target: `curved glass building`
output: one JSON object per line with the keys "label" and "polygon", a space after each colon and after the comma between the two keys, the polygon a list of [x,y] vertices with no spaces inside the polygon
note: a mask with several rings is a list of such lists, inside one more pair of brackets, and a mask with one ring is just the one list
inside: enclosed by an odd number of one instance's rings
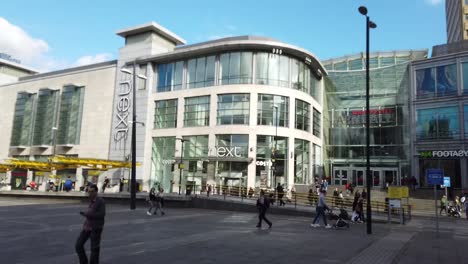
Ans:
{"label": "curved glass building", "polygon": [[[412,60],[421,59],[427,56],[427,51],[399,51],[371,53],[369,58],[370,72],[370,156],[373,187],[383,187],[387,184],[392,185],[399,185],[403,177],[411,177],[409,137],[410,132],[409,97],[410,85],[409,76],[409,64]],[[365,53],[358,54],[322,61],[329,73],[326,79],[326,100],[324,104],[327,110],[325,114],[326,147],[325,168],[326,174],[331,176],[333,184],[340,185],[352,183],[358,186],[365,186],[366,180],[366,89]]]}
{"label": "curved glass building", "polygon": [[[190,190],[199,191],[209,184],[215,192],[235,193],[250,188],[273,188],[278,184],[283,184],[286,189],[294,185],[299,190],[306,189],[314,176],[321,177],[322,155],[322,115],[323,77],[327,72],[314,55],[306,50],[268,38],[249,36],[232,37],[191,45],[178,46],[175,34],[162,34],[154,24],[146,29],[149,35],[158,35],[177,46],[162,53],[134,55],[142,50],[137,45],[145,45],[144,39],[135,37],[135,32],[142,35],[141,29],[129,29],[117,33],[126,38],[126,45],[121,51],[119,65],[132,65],[135,57],[138,70],[148,76],[148,80],[139,82],[147,89],[137,89],[137,114],[137,120],[145,119],[145,127],[138,127],[137,134],[145,135],[143,140],[137,143],[137,159],[144,165],[136,171],[141,175],[144,187],[158,185],[171,192]],[[120,73],[121,84],[130,78],[126,73]],[[116,117],[114,127],[120,126]],[[130,53],[133,59],[125,58]],[[116,95],[116,102],[122,100]],[[116,152],[116,158],[122,155]]]}

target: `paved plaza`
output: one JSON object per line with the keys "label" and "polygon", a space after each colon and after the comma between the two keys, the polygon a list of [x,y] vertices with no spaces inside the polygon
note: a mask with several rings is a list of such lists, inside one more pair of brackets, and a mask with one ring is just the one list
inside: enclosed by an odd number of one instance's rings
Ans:
{"label": "paved plaza", "polygon": [[[260,230],[255,228],[257,217],[254,213],[224,211],[188,208],[167,208],[165,216],[146,216],[146,208],[140,207],[131,212],[126,204],[108,204],[106,220],[101,247],[101,263],[115,264],[124,263],[275,263],[447,263],[466,263],[465,248],[468,241],[468,221],[443,218],[441,222],[440,238],[436,239],[431,219],[427,218],[414,219],[406,226],[381,224],[373,224],[373,236],[366,235],[365,225],[352,225],[349,230],[332,230],[310,227],[311,219],[307,217],[280,215],[268,215],[273,222],[273,229],[267,229],[266,225]],[[0,245],[1,263],[78,263],[78,259],[74,251],[74,244],[83,223],[83,218],[78,214],[88,205],[72,200],[43,200],[36,202],[30,199],[0,197]]]}

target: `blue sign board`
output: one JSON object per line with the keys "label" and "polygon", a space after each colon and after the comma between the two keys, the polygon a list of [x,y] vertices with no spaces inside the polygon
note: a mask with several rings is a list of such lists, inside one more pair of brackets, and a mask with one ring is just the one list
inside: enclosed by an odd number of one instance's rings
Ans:
{"label": "blue sign board", "polygon": [[450,182],[450,177],[444,176],[444,181],[443,186],[445,187],[449,187],[447,188],[451,187]]}
{"label": "blue sign board", "polygon": [[427,169],[426,172],[426,176],[427,184],[432,185],[442,185],[444,184],[444,180],[443,173],[442,169]]}

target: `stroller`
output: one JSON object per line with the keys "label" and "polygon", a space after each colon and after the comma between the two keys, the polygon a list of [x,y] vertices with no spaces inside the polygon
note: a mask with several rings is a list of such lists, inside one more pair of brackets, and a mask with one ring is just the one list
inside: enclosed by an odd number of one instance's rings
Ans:
{"label": "stroller", "polygon": [[348,228],[350,227],[349,223],[346,221],[349,220],[349,216],[346,210],[342,209],[340,209],[340,211],[339,215],[334,214],[332,211],[330,211],[329,216],[330,220],[336,220],[336,221],[332,226],[334,229],[343,228],[345,227]]}

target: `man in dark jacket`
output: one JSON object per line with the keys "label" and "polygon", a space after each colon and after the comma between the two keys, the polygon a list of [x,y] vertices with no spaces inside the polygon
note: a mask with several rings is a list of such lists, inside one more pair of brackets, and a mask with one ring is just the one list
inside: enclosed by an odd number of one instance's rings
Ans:
{"label": "man in dark jacket", "polygon": [[84,223],[83,228],[76,242],[75,248],[80,260],[80,264],[88,264],[88,259],[84,247],[84,245],[89,238],[91,239],[91,248],[90,263],[95,264],[99,263],[100,244],[101,236],[104,224],[105,212],[105,204],[104,200],[100,197],[98,197],[98,188],[95,184],[88,187],[88,195],[90,199],[90,203],[87,212],[80,212],[86,219]]}
{"label": "man in dark jacket", "polygon": [[271,222],[265,217],[266,212],[270,205],[270,203],[269,199],[265,195],[264,190],[261,190],[260,195],[260,196],[257,200],[257,201],[256,205],[259,212],[259,217],[258,215],[259,221],[256,227],[259,228],[261,228],[262,222],[263,219],[269,226],[270,229],[272,226],[272,222]]}

